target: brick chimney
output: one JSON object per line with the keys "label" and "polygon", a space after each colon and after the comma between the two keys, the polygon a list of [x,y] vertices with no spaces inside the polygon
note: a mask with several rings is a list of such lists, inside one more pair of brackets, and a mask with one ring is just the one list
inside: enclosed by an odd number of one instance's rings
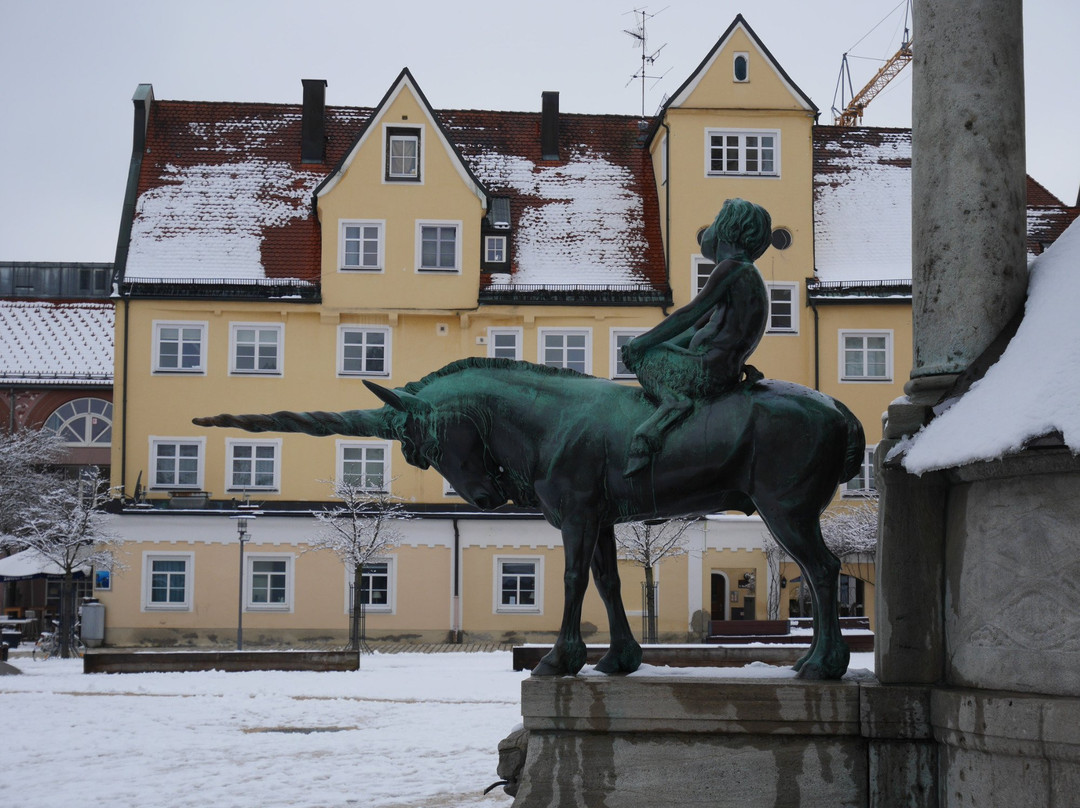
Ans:
{"label": "brick chimney", "polygon": [[543,160],[559,160],[559,93],[555,91],[543,91],[542,96],[541,144],[541,156]]}
{"label": "brick chimney", "polygon": [[303,163],[323,163],[325,156],[325,91],[327,81],[319,79],[302,79],[303,99],[301,145],[301,157]]}

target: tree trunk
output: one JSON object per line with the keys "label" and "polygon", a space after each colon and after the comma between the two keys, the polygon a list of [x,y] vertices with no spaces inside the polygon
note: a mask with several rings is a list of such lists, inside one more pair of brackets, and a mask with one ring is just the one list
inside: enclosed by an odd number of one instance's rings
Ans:
{"label": "tree trunk", "polygon": [[653,568],[650,564],[644,567],[645,573],[646,601],[647,629],[644,640],[645,643],[655,643],[657,639],[656,593],[654,583]]}
{"label": "tree trunk", "polygon": [[72,601],[73,587],[72,570],[66,570],[61,586],[60,595],[58,637],[60,653],[61,658],[67,659],[72,655],[73,637],[73,605]]}
{"label": "tree trunk", "polygon": [[361,649],[360,634],[360,627],[362,610],[361,593],[364,564],[359,564],[354,567],[353,596],[352,609],[350,617],[350,632],[347,650],[354,650],[359,654]]}

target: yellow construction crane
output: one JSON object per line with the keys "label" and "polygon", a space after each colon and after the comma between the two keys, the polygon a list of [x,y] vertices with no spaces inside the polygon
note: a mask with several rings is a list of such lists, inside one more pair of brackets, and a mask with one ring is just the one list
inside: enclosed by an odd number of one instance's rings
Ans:
{"label": "yellow construction crane", "polygon": [[[844,105],[843,97],[846,79],[847,87],[850,93],[851,83],[847,52],[843,56],[837,90],[841,97],[842,108],[837,108],[834,94],[834,124],[838,126],[855,126],[860,125],[866,107],[903,69],[912,59],[912,40],[906,17],[903,38],[899,50],[885,62],[872,79],[857,93],[853,93],[850,100]],[[910,0],[907,6],[910,10]]]}

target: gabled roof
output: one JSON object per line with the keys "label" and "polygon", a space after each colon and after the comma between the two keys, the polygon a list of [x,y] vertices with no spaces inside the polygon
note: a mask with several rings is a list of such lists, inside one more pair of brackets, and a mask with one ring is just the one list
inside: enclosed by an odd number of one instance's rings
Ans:
{"label": "gabled roof", "polygon": [[816,114],[819,110],[809,97],[793,81],[753,30],[740,13],[734,19],[699,65],[663,105],[663,110],[680,106],[693,91],[712,66],[715,60],[736,30],[742,30],[765,57],[767,62],[796,100],[803,108]]}
{"label": "gabled roof", "polygon": [[[145,152],[139,177],[125,278],[178,283],[188,279],[250,281],[266,278],[318,281],[320,273],[320,230],[310,205],[315,192],[339,167],[373,121],[377,108],[327,107],[325,163],[301,163],[301,105],[153,101],[148,120]],[[638,116],[560,115],[560,161],[544,161],[540,152],[541,113],[433,109],[432,116],[471,178],[492,196],[509,196],[512,215],[511,274],[494,280],[519,284],[646,284],[658,291],[667,291],[658,206],[649,153],[642,146]],[[405,70],[394,87],[412,79]]]}
{"label": "gabled roof", "polygon": [[441,123],[431,107],[425,95],[408,69],[404,68],[383,98],[363,123],[352,145],[331,172],[319,185],[315,192],[314,196],[330,191],[347,169],[356,153],[372,132],[376,130],[391,104],[403,91],[408,90],[418,100],[428,120],[433,124],[438,141],[448,154],[462,178],[479,198],[486,208],[488,194],[469,166],[462,158],[455,146],[448,137]]}
{"label": "gabled roof", "polygon": [[[911,281],[911,129],[817,126],[813,133],[815,265],[816,279],[825,282],[850,282]],[[1077,216],[1077,209],[1068,207],[1028,176],[1027,181],[1027,251],[1029,260],[1040,254]]]}
{"label": "gabled roof", "polygon": [[111,303],[82,302],[74,303],[59,303],[44,301],[6,301],[0,301],[0,384],[53,384],[97,386],[111,386],[113,378],[113,327],[115,306]]}

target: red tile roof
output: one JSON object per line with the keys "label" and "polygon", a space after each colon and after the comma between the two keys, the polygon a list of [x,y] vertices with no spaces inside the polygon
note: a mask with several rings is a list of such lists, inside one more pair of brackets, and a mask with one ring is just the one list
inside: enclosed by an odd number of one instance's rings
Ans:
{"label": "red tile roof", "polygon": [[[125,277],[176,280],[193,278],[248,279],[261,277],[319,279],[319,226],[312,213],[312,193],[340,161],[373,111],[368,108],[326,108],[326,158],[322,164],[301,163],[301,106],[297,105],[154,101],[151,110]],[[661,242],[658,203],[648,152],[642,148],[637,117],[562,114],[560,122],[561,161],[540,160],[540,114],[451,110],[434,112],[471,170],[494,196],[510,196],[514,233],[511,256],[515,280],[566,284],[642,281],[661,291],[667,287]]]}

